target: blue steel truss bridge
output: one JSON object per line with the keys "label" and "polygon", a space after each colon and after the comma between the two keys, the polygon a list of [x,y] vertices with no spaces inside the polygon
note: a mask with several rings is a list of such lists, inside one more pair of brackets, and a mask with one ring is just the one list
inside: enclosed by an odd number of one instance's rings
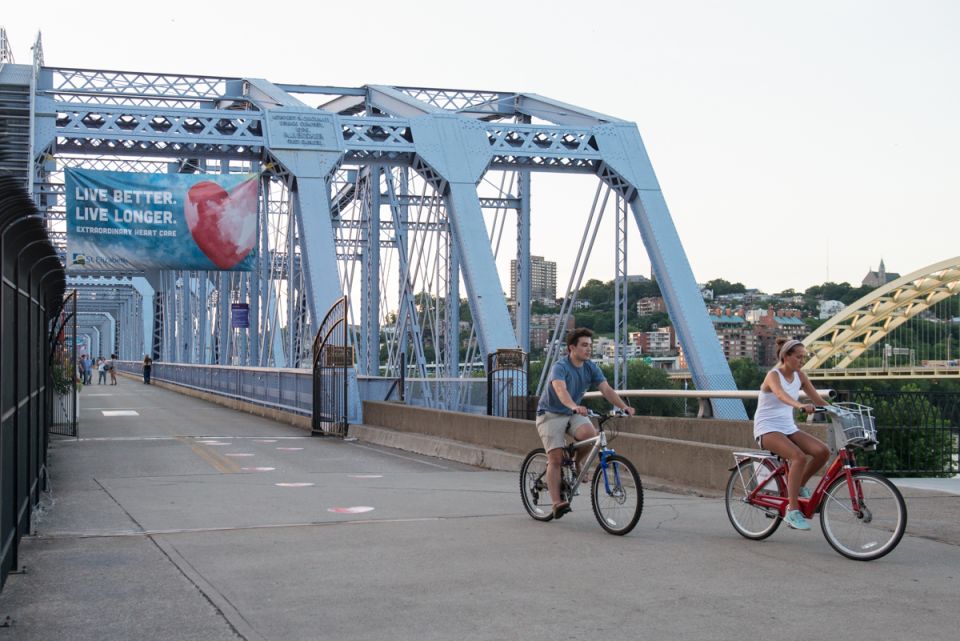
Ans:
{"label": "blue steel truss bridge", "polygon": [[[395,375],[403,362],[413,376],[463,377],[484,366],[487,355],[501,349],[529,349],[530,322],[531,184],[538,173],[593,177],[593,191],[585,193],[582,210],[566,212],[578,237],[569,250],[578,254],[560,316],[570,314],[590,256],[598,250],[616,255],[616,344],[627,348],[627,227],[636,225],[698,389],[736,388],[706,312],[688,261],[636,123],[531,93],[380,85],[337,87],[237,77],[72,68],[46,65],[38,36],[31,64],[15,64],[4,32],[0,46],[0,118],[12,135],[1,170],[23,177],[61,247],[66,243],[64,171],[68,168],[150,173],[259,174],[258,264],[252,272],[155,270],[95,273],[73,278],[92,350],[137,360],[149,351],[162,361],[286,368],[306,366],[318,321],[343,294],[349,295],[349,330],[357,376]],[[510,314],[496,260],[505,234],[516,248],[516,313]],[[713,410],[718,417],[746,418],[741,401],[718,400]],[[249,305],[249,328],[231,328],[230,305]],[[461,342],[461,298],[468,301],[472,333],[465,349]],[[594,245],[602,224],[614,228],[614,247]],[[613,384],[626,384],[626,358],[621,358]]]}

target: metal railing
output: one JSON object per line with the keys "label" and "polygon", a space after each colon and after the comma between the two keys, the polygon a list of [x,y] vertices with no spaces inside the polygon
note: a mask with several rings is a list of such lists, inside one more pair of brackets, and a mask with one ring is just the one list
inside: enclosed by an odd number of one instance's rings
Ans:
{"label": "metal railing", "polygon": [[890,475],[915,475],[948,477],[960,474],[960,394],[951,392],[894,391],[887,392],[866,391],[847,391],[838,393],[841,399],[873,407],[879,443],[876,450],[864,456],[864,462],[873,468]]}
{"label": "metal railing", "polygon": [[[0,589],[10,571],[18,567],[19,541],[30,531],[31,517],[47,479],[47,455],[55,394],[54,371],[55,320],[60,316],[65,288],[65,273],[42,220],[19,179],[0,175],[0,338],[0,470]],[[68,355],[64,374],[64,391],[72,392],[75,357]],[[0,140],[4,139],[5,125],[0,118]]]}
{"label": "metal railing", "polygon": [[[621,390],[617,393],[624,399],[632,398],[641,399],[674,399],[695,400],[698,405],[697,418],[712,418],[714,415],[711,399],[729,399],[752,400],[756,401],[759,397],[759,390],[750,390],[746,391],[736,390],[647,390]],[[821,389],[817,392],[825,399],[830,399],[836,397],[836,392],[831,389]],[[600,392],[587,392],[584,396],[584,400],[602,399]],[[801,398],[806,398],[802,391]]]}

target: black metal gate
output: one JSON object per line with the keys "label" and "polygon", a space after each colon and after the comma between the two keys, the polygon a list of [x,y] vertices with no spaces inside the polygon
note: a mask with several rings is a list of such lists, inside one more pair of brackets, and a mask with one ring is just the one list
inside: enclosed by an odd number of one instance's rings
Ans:
{"label": "black metal gate", "polygon": [[536,397],[527,396],[527,354],[521,349],[501,349],[487,356],[487,415],[532,420],[536,419]]}
{"label": "black metal gate", "polygon": [[54,324],[50,358],[52,380],[50,401],[51,413],[50,434],[78,437],[78,412],[79,406],[77,385],[79,380],[78,373],[78,358],[76,341],[77,333],[77,319],[76,315],[77,295],[75,290],[65,298],[63,308],[59,317]]}
{"label": "black metal gate", "polygon": [[353,347],[347,343],[347,297],[344,296],[334,303],[320,324],[313,345],[313,401],[312,434],[346,437],[348,426],[348,373],[354,362]]}

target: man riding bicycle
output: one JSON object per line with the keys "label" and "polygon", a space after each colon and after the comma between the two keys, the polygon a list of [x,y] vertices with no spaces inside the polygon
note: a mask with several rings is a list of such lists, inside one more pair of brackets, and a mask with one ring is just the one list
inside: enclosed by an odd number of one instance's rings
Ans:
{"label": "man riding bicycle", "polygon": [[[553,515],[556,520],[570,511],[569,501],[561,501],[560,483],[563,454],[567,434],[579,441],[597,436],[597,431],[587,417],[588,411],[581,403],[583,396],[594,385],[607,401],[632,416],[636,411],[627,405],[607,382],[600,368],[591,361],[593,332],[585,328],[577,328],[568,333],[566,339],[567,355],[556,362],[552,369],[545,389],[538,402],[536,426],[547,453],[546,481],[553,505]],[[582,449],[577,452],[578,467],[586,451]]]}

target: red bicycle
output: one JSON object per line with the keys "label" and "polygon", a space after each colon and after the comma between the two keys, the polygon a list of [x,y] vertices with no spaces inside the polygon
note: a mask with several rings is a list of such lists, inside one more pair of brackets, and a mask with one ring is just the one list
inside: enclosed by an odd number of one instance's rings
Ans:
{"label": "red bicycle", "polygon": [[[830,418],[829,439],[834,456],[821,480],[809,498],[799,498],[800,509],[805,518],[810,519],[819,511],[822,531],[829,544],[839,553],[850,559],[865,561],[877,559],[887,554],[897,546],[905,531],[907,520],[906,504],[897,487],[883,476],[856,464],[855,449],[871,450],[876,448],[877,440],[872,408],[854,403],[837,403],[830,406],[817,408],[817,412],[826,412]],[[766,539],[776,531],[786,513],[788,501],[786,487],[788,464],[773,453],[766,451],[742,451],[733,453],[736,462],[726,487],[725,500],[726,512],[734,529],[744,537],[754,540]]]}

